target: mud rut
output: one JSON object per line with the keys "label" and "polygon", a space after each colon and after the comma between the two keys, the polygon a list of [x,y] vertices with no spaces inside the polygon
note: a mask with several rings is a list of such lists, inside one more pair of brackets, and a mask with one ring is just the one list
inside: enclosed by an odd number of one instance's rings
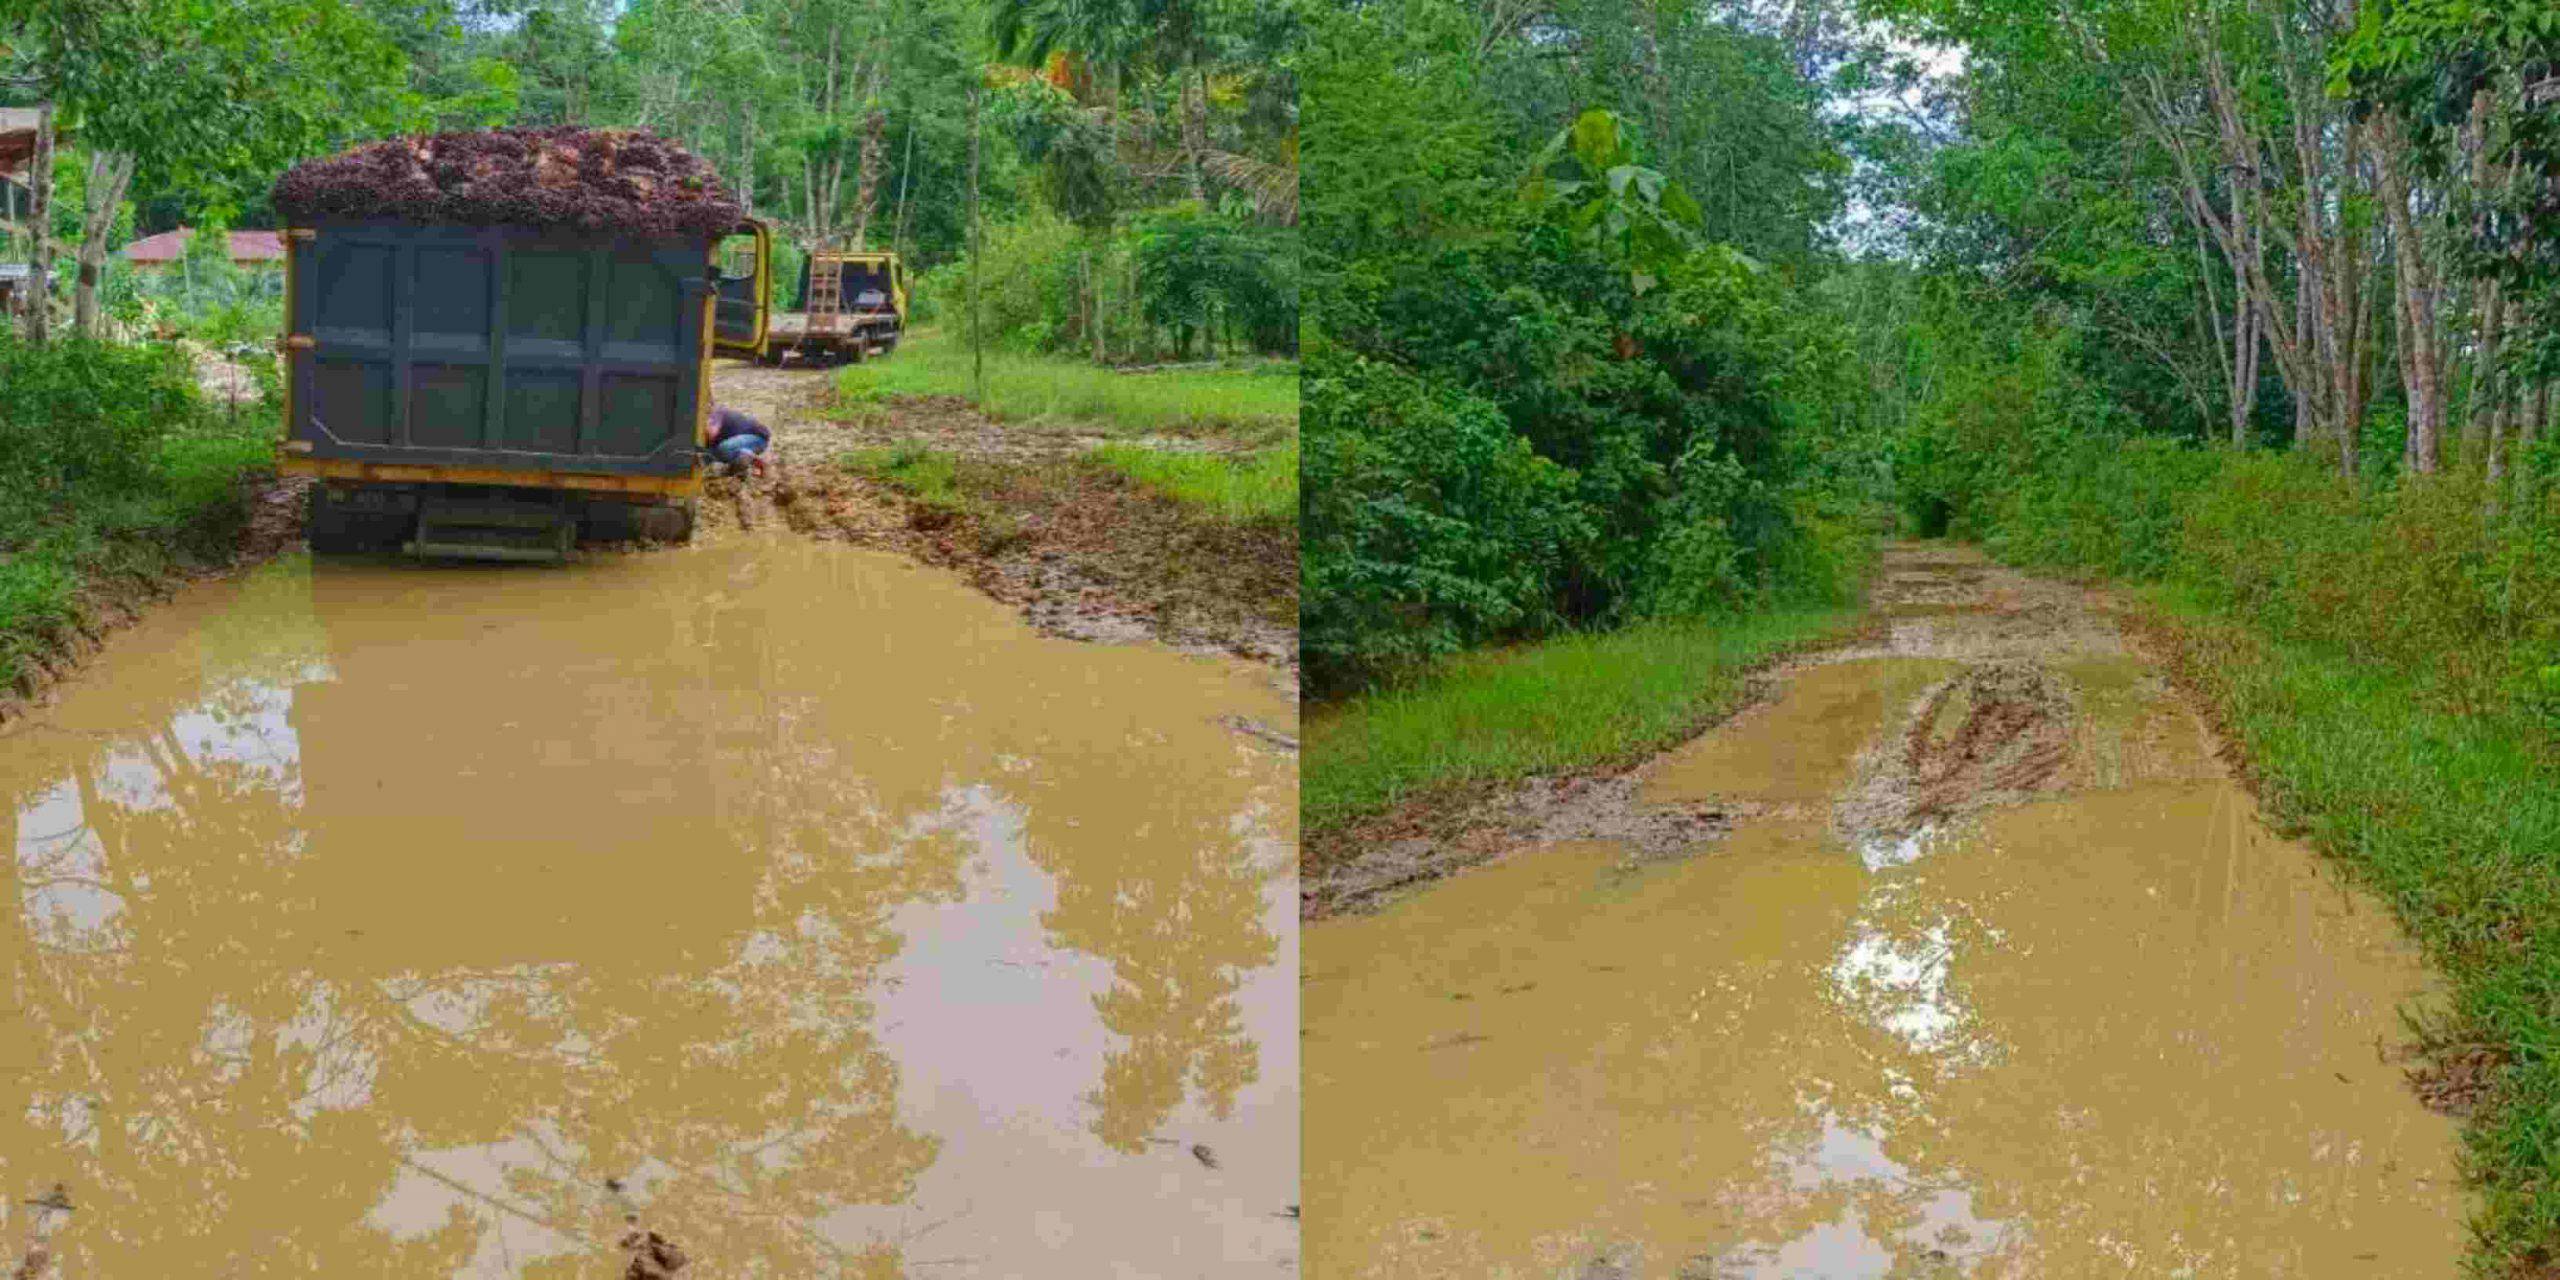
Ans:
{"label": "mud rut", "polygon": [[[1961,545],[1898,543],[1887,546],[1869,592],[1872,626],[1849,644],[1801,656],[1753,677],[1749,704],[1727,722],[1629,769],[1536,777],[1478,802],[1429,833],[1386,841],[1305,884],[1308,917],[1374,909],[1401,890],[1529,848],[1595,840],[1618,842],[1638,861],[1693,855],[1745,819],[1824,819],[1844,842],[1884,861],[1974,813],[2066,792],[2132,772],[2160,781],[2210,774],[2212,748],[2201,722],[2176,699],[2152,662],[2131,648],[2113,607],[2100,592],[2018,574]],[[1713,773],[1738,761],[1716,759],[1715,742],[1793,731],[1793,726],[1765,724],[1780,689],[1833,668],[1904,659],[1904,679],[1887,686],[1901,701],[1885,709],[1885,729],[1860,750],[1847,779],[1798,779],[1792,796],[1687,798],[1680,793],[1718,790],[1713,775],[1680,786],[1679,774]],[[2134,709],[2131,744],[2099,723]],[[2110,688],[2109,707],[2092,706],[2091,683]]]}

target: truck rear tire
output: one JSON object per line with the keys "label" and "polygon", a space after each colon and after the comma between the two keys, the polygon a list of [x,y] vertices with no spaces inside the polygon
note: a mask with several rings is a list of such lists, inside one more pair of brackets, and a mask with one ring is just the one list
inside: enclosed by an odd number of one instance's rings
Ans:
{"label": "truck rear tire", "polygon": [[634,523],[638,534],[652,540],[671,543],[685,543],[691,540],[695,524],[696,502],[689,499],[681,503],[634,508]]}
{"label": "truck rear tire", "polygon": [[395,550],[406,530],[406,520],[398,515],[355,506],[339,500],[328,483],[311,487],[305,537],[312,552],[324,555],[349,555]]}
{"label": "truck rear tire", "polygon": [[627,542],[637,537],[637,507],[627,502],[598,500],[588,502],[583,513],[578,534],[581,541],[604,543]]}

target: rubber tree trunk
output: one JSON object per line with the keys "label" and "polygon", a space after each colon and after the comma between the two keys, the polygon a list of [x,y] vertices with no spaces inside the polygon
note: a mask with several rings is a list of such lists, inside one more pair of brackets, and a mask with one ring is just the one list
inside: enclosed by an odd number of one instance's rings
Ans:
{"label": "rubber tree trunk", "polygon": [[74,291],[74,323],[80,333],[91,338],[102,336],[103,318],[99,301],[99,288],[106,258],[108,239],[134,170],[134,157],[128,152],[100,151],[93,153],[88,170],[82,240],[79,248]]}
{"label": "rubber tree trunk", "polygon": [[53,179],[54,147],[54,109],[49,102],[39,106],[36,146],[31,162],[34,182],[30,219],[34,239],[29,282],[28,339],[37,346],[48,342],[51,334],[50,287],[53,271],[53,242],[50,234],[55,188]]}
{"label": "rubber tree trunk", "polygon": [[1205,71],[1198,66],[1195,59],[1182,85],[1182,130],[1191,198],[1206,202],[1208,191],[1205,169],[1207,146],[1207,97]]}
{"label": "rubber tree trunk", "polygon": [[853,248],[860,252],[868,247],[868,234],[877,202],[879,180],[884,160],[887,113],[884,108],[874,106],[865,113],[859,150],[854,215]]}
{"label": "rubber tree trunk", "polygon": [[2444,419],[2437,288],[2412,212],[2401,144],[2387,122],[2376,135],[2386,143],[2375,157],[2382,179],[2383,209],[2392,235],[2395,280],[2402,334],[2401,363],[2407,397],[2408,429],[2405,463],[2410,472],[2429,475],[2439,469]]}

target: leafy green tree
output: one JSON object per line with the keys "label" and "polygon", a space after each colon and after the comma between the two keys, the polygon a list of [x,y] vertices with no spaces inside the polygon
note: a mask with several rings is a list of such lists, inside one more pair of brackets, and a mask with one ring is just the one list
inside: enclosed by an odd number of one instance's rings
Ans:
{"label": "leafy green tree", "polygon": [[289,162],[351,136],[388,130],[415,117],[396,49],[362,13],[337,0],[27,0],[0,20],[0,41],[10,50],[17,74],[60,110],[90,153],[85,220],[77,256],[74,312],[81,327],[94,332],[100,319],[97,289],[116,213],[130,188],[143,194],[182,193],[199,208],[225,211],[243,204]]}
{"label": "leafy green tree", "polygon": [[[1555,135],[1533,160],[1524,193],[1531,204],[1566,227],[1583,245],[1626,269],[1633,293],[1640,297],[1658,282],[1662,271],[1701,247],[1701,210],[1687,191],[1658,170],[1637,163],[1637,151],[1619,119],[1608,111],[1588,110]],[[1580,177],[1557,177],[1554,172],[1568,161]]]}

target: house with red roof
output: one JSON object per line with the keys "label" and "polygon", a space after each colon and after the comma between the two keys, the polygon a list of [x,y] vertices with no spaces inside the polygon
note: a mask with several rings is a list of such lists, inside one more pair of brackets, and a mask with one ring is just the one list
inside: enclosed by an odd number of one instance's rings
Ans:
{"label": "house with red roof", "polygon": [[[125,246],[120,252],[125,261],[134,267],[154,271],[166,268],[183,258],[194,229],[182,228],[138,239]],[[229,233],[229,257],[234,264],[245,267],[281,267],[285,254],[279,233],[269,230],[234,230]]]}

